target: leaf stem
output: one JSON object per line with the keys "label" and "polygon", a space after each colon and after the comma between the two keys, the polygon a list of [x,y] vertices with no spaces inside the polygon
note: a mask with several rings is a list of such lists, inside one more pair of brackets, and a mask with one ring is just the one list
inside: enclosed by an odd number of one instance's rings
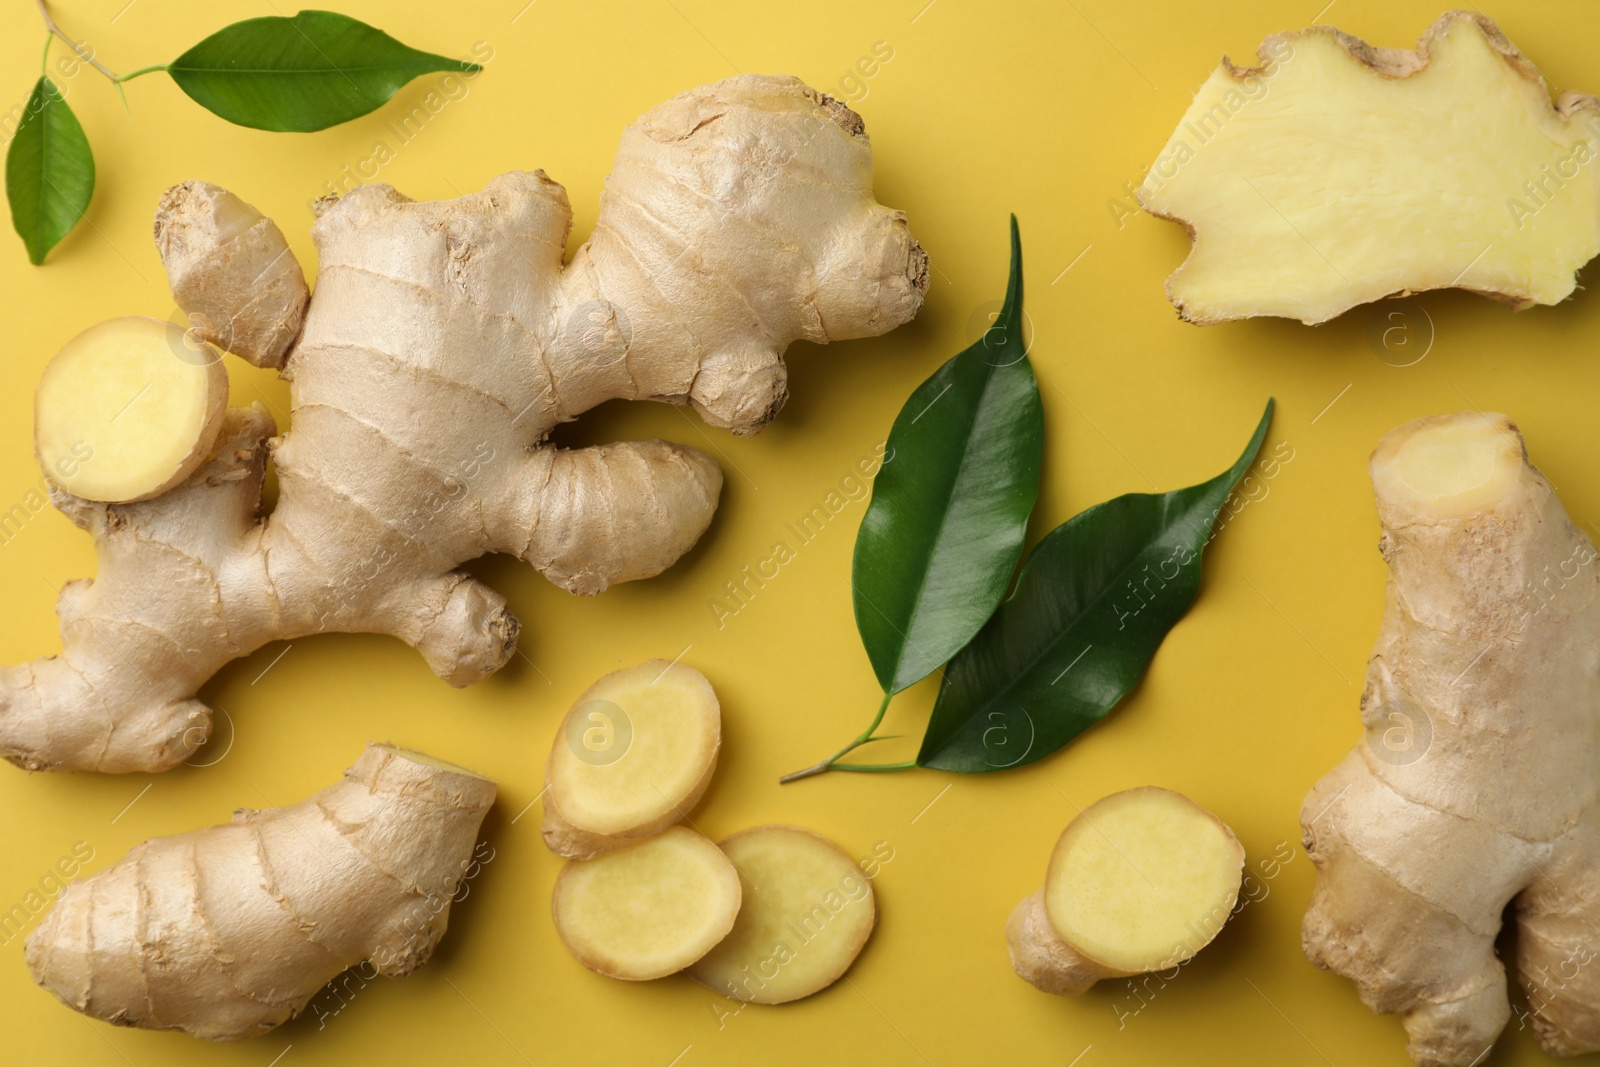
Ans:
{"label": "leaf stem", "polygon": [[919,765],[913,760],[904,762],[891,764],[848,764],[838,763],[832,764],[830,769],[840,771],[870,773],[889,772],[915,768]]}
{"label": "leaf stem", "polygon": [[827,772],[832,769],[866,771],[907,769],[916,766],[914,761],[897,765],[839,765],[837,761],[855,749],[871,742],[891,739],[873,736],[875,731],[882,722],[894,693],[885,692],[881,703],[870,725],[850,743],[829,757],[809,767],[780,777],[779,783],[783,784]]}
{"label": "leaf stem", "polygon": [[149,73],[160,72],[166,72],[170,70],[170,64],[157,64],[137,69],[127,74],[118,76],[114,80],[119,84]]}
{"label": "leaf stem", "polygon": [[855,743],[833,758],[838,758],[851,749],[872,740],[872,735],[883,720],[893,695],[892,693],[886,691],[874,717],[868,728],[863,732]]}
{"label": "leaf stem", "polygon": [[41,78],[48,77],[48,56],[51,44],[53,39],[53,35],[47,32],[41,59]]}
{"label": "leaf stem", "polygon": [[49,32],[63,41],[84,61],[114,82],[122,80],[117,74],[96,60],[88,49],[63,32],[56,24],[51,16],[44,0],[36,0],[37,6],[46,27]]}

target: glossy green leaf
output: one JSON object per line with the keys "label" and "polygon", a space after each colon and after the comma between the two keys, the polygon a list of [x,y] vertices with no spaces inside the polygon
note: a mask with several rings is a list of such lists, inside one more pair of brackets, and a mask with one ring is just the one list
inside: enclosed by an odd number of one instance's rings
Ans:
{"label": "glossy green leaf", "polygon": [[262,17],[235,23],[206,38],[170,64],[167,71],[185,93],[208,110],[235,124],[264,130],[310,132],[341,123],[377,109],[413,78],[435,71],[477,71],[476,65],[413,49],[375,28],[339,13],[304,10],[292,17]]}
{"label": "glossy green leaf", "polygon": [[1205,483],[1164,494],[1129,494],[1088,509],[1048,534],[1027,558],[1013,594],[978,635],[948,666],[917,761],[922,766],[972,773],[1030,764],[1058,750],[1100,719],[1138,682],[1165,636],[1190,607],[1199,589],[1202,554],[1226,501],[1260,451],[1274,408],[1270,400],[1248,446],[1230,469]]}
{"label": "glossy green leaf", "polygon": [[855,546],[852,575],[856,623],[878,680],[886,693],[898,692],[936,670],[977,632],[1002,598],[1020,556],[1027,519],[1037,496],[1044,426],[1038,386],[1026,355],[1021,316],[1022,286],[1020,241],[1013,217],[1010,280],[1000,315],[982,339],[946,363],[913,393],[895,420]]}
{"label": "glossy green leaf", "polygon": [[46,77],[41,77],[35,85],[8,149],[6,161],[6,189],[14,227],[23,240],[32,264],[41,264],[50,250],[59,243],[84,215],[92,199],[95,177],[93,157],[83,129],[57,87]]}

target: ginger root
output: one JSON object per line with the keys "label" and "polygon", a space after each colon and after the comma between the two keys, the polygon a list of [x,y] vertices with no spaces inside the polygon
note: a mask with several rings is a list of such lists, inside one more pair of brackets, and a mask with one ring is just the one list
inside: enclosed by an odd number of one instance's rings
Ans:
{"label": "ginger root", "polygon": [[1007,922],[1006,934],[1013,967],[1019,975],[1046,992],[1075,997],[1100,980],[1167,969],[1192,957],[1214,938],[1234,910],[1241,883],[1245,851],[1223,821],[1174,791],[1144,786],[1107,796],[1082,811],[1061,834],[1050,859],[1044,887],[1021,901]]}
{"label": "ginger root", "polygon": [[712,779],[720,747],[720,707],[708,679],[689,666],[663,660],[652,660],[602,677],[576,701],[558,729],[547,764],[542,837],[553,852],[571,858],[588,858],[650,838],[682,820],[695,806]]}
{"label": "ginger root", "polygon": [[588,968],[613,978],[640,981],[672,975],[695,962],[727,935],[740,908],[742,894],[739,873],[719,848],[703,835],[683,827],[673,827],[646,841],[590,859],[569,861],[557,878],[551,909],[558,933],[573,955]]}
{"label": "ginger root", "polygon": [[1260,66],[1240,69],[1226,59],[1206,81],[1137,192],[1151,213],[1184,224],[1194,243],[1189,257],[1167,282],[1167,293],[1183,318],[1200,325],[1265,314],[1318,323],[1379,298],[1438,288],[1466,288],[1519,308],[1561,302],[1575,289],[1577,270],[1600,251],[1600,100],[1569,91],[1553,102],[1543,78],[1485,15],[1458,11],[1441,16],[1412,51],[1377,48],[1325,25],[1266,38],[1258,53]]}
{"label": "ginger root", "polygon": [[327,982],[358,962],[369,961],[379,975],[404,976],[425,962],[446,929],[451,900],[470,864],[478,829],[495,796],[496,783],[464,769],[387,745],[371,745],[336,784],[289,808],[236,812],[231,824],[144,842],[110,868],[71,884],[25,945],[26,960],[34,979],[68,1005],[101,1021],[150,1029],[175,1029],[212,1041],[238,1040],[265,1032],[298,1014]]}
{"label": "ginger root", "polygon": [[119,503],[138,501],[162,494],[187,479],[209,457],[221,427],[228,397],[228,380],[218,351],[170,323],[146,317],[129,316],[104,321],[80,333],[64,346],[43,372],[35,397],[35,443],[38,462],[58,488],[86,500]]}
{"label": "ginger root", "polygon": [[1594,636],[1600,626],[1595,544],[1570,521],[1548,481],[1528,462],[1520,432],[1503,414],[1464,413],[1420,419],[1389,432],[1370,461],[1389,577],[1385,611],[1360,702],[1365,737],[1307,796],[1300,815],[1317,880],[1302,932],[1311,962],[1352,978],[1370,1009],[1402,1015],[1413,1061],[1427,1067],[1460,1067],[1481,1062],[1510,1018],[1504,964],[1494,947],[1508,909],[1517,929],[1515,963],[1534,1031],[1545,1051],[1562,1056],[1600,1050],[1600,983],[1594,964],[1600,920],[1600,677]]}
{"label": "ginger root", "polygon": [[840,846],[810,831],[795,826],[771,825],[745,830],[721,842],[719,846],[738,871],[746,888],[738,914],[728,935],[688,970],[690,976],[713,990],[736,1000],[764,1004],[781,1004],[807,997],[833,984],[847,971],[867,942],[876,922],[876,905],[871,883]]}
{"label": "ginger root", "polygon": [[[626,129],[590,241],[562,263],[572,215],[564,190],[541,172],[502,174],[479,192],[444,202],[413,202],[386,185],[368,185],[322,205],[313,232],[321,261],[316,291],[301,322],[293,260],[275,227],[233,196],[199,182],[178,187],[162,200],[156,229],[178,299],[208,337],[265,366],[297,334],[282,371],[291,382],[292,427],[282,434],[263,411],[228,409],[214,448],[186,482],[138,504],[98,504],[62,493],[55,502],[97,541],[98,577],[67,584],[59,601],[63,653],[0,671],[0,755],[28,769],[161,771],[186,760],[209,735],[211,712],[194,694],[223,665],[272,641],[334,631],[392,634],[418,649],[436,675],[463,686],[499,669],[515,651],[520,627],[501,594],[457,568],[488,551],[520,557],[575,594],[657,574],[678,559],[709,526],[722,478],[709,455],[659,440],[560,450],[546,441],[553,427],[615,397],[689,404],[711,425],[752,434],[772,418],[788,394],[782,354],[793,341],[823,342],[882,334],[914,316],[927,284],[927,260],[903,218],[872,198],[870,145],[854,112],[791,77],[741,76],[677,96]],[[278,506],[263,520],[258,506],[269,454],[279,481]]]}

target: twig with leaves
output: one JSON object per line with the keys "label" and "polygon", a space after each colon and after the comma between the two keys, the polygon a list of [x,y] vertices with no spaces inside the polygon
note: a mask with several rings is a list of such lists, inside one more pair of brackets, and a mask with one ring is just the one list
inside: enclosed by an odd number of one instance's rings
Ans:
{"label": "twig with leaves", "polygon": [[211,112],[236,125],[277,132],[311,132],[354,119],[383,105],[403,86],[420,75],[435,72],[477,73],[479,65],[413,49],[377,29],[340,13],[315,11],[245,20],[216,31],[172,61],[118,74],[96,59],[92,50],[60,29],[43,0],[35,0],[47,31],[42,68],[6,156],[6,189],[14,225],[33,263],[38,265],[83,217],[92,198],[97,172],[87,137],[64,95],[47,74],[51,41],[59,40],[122,91],[123,83],[157,71],[167,73],[184,93]]}
{"label": "twig with leaves", "polygon": [[[856,542],[852,578],[856,624],[884,695],[870,726],[835,754],[779,780],[788,782],[833,770],[880,773],[924,766],[973,774],[1026,765],[1055,752],[1105,716],[1139,680],[1168,631],[1184,615],[1198,594],[1201,555],[1224,507],[1260,450],[1272,415],[1271,400],[1248,444],[1231,468],[1207,482],[1164,494],[1128,494],[1088,509],[1046,535],[1015,573],[1039,483],[1043,433],[1041,402],[1023,334],[1021,242],[1013,217],[1010,277],[1002,310],[983,338],[940,368],[906,401],[888,437],[887,454]],[[880,764],[840,762],[863,745],[891,739],[877,734],[894,696],[933,673],[945,665],[921,748],[913,760]]]}

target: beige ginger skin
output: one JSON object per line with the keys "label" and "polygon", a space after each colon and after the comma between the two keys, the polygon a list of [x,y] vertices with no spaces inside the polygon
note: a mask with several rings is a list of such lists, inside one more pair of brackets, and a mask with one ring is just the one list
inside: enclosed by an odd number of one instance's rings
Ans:
{"label": "beige ginger skin", "polygon": [[210,1041],[238,1040],[263,1033],[299,1013],[328,981],[364,960],[383,976],[404,976],[426,961],[446,929],[451,900],[470,868],[479,826],[495,798],[496,784],[472,772],[388,745],[371,745],[338,783],[295,805],[264,811],[240,810],[230,824],[144,842],[117,864],[72,884],[25,943],[26,962],[35,980],[68,1005],[92,1017],[123,1026],[180,1030]]}
{"label": "beige ginger skin", "polygon": [[[320,261],[316,293],[307,303],[305,283],[277,228],[233,195],[199,182],[176,187],[163,199],[155,228],[176,296],[204,337],[290,380],[292,427],[282,433],[265,411],[230,408],[209,460],[181,486],[139,504],[93,503],[58,493],[55,503],[97,541],[99,576],[66,584],[59,602],[63,653],[0,670],[0,754],[24,768],[159,772],[183,761],[209,736],[211,712],[194,694],[222,665],[271,641],[328,631],[390,633],[418,649],[438,676],[459,687],[499,669],[514,651],[520,626],[500,594],[456,568],[487,552],[513,554],[575,594],[657,574],[680,557],[708,527],[722,480],[709,455],[660,440],[561,450],[545,443],[552,428],[614,397],[689,404],[712,426],[754,434],[787,398],[783,351],[797,339],[818,343],[883,334],[916,314],[927,284],[927,260],[899,213],[872,198],[870,145],[855,113],[790,77],[742,76],[688,92],[648,112],[625,131],[590,240],[562,265],[572,215],[564,189],[540,172],[510,172],[456,201],[412,202],[386,185],[369,185],[323,205],[313,230]],[[270,460],[281,488],[274,512],[259,516],[261,483]]]}
{"label": "beige ginger skin", "polygon": [[1413,1061],[1426,1067],[1464,1067],[1481,1061],[1510,1018],[1505,966],[1494,950],[1508,903],[1517,929],[1514,966],[1526,996],[1529,1021],[1546,1051],[1564,1056],[1600,1049],[1600,777],[1600,717],[1598,710],[1600,599],[1595,546],[1569,519],[1548,481],[1527,462],[1521,434],[1504,415],[1470,412],[1422,419],[1394,430],[1382,440],[1371,461],[1389,577],[1387,603],[1361,702],[1365,738],[1309,793],[1300,815],[1317,879],[1302,934],[1310,960],[1353,979],[1369,1008],[1402,1016]]}

